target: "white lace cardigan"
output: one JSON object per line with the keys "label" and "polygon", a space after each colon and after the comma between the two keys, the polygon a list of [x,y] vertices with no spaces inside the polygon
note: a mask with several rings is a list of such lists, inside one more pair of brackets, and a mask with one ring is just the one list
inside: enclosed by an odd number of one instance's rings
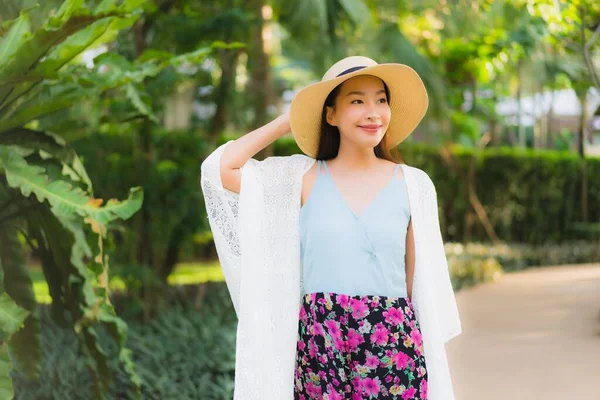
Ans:
{"label": "white lace cardigan", "polygon": [[[222,187],[219,167],[221,154],[231,141],[219,146],[201,165],[201,183],[209,221],[218,255],[232,301],[238,318],[234,392],[234,400],[293,400],[293,385],[299,308],[301,304],[302,282],[300,269],[299,216],[302,182],[302,178],[316,160],[301,154],[283,157],[270,157],[261,162],[251,158],[241,169],[242,175],[240,194],[232,192]],[[462,331],[439,226],[436,192],[430,177],[422,170],[401,163],[407,187],[415,241],[415,267],[412,300],[421,329],[428,377],[429,400],[453,400],[454,396],[444,344]]]}

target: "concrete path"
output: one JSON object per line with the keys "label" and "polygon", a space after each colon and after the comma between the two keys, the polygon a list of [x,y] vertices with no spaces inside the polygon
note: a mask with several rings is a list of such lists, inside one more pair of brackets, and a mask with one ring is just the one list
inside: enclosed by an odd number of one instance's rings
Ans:
{"label": "concrete path", "polygon": [[446,345],[457,400],[564,400],[568,399],[587,400],[600,400],[600,265],[589,264],[531,269],[523,272],[507,274],[496,283],[485,284],[457,292],[457,299],[464,332]]}

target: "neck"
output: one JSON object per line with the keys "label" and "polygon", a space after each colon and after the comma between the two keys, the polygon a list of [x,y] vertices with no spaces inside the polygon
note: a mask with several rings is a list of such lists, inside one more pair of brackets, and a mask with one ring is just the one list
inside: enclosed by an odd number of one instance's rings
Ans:
{"label": "neck", "polygon": [[338,154],[335,159],[335,164],[346,170],[353,171],[362,171],[371,169],[375,167],[379,164],[380,160],[374,153],[374,149],[370,147],[350,146],[345,146],[341,142]]}

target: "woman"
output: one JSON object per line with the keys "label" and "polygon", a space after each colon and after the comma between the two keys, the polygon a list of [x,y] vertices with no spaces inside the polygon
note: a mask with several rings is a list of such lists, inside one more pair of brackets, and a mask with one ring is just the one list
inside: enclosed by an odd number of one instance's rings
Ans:
{"label": "woman", "polygon": [[[462,332],[440,236],[435,188],[424,171],[398,163],[390,152],[414,130],[426,112],[428,101],[422,81],[413,70],[402,64],[379,64],[365,57],[348,57],[333,65],[320,82],[301,90],[292,103],[289,118],[285,115],[235,141],[228,142],[213,153],[202,164],[202,185],[217,250],[239,321],[237,335],[235,397],[241,399],[339,399],[386,398],[393,399],[454,399],[443,343]],[[271,157],[261,163],[250,157],[290,130],[305,156]]]}

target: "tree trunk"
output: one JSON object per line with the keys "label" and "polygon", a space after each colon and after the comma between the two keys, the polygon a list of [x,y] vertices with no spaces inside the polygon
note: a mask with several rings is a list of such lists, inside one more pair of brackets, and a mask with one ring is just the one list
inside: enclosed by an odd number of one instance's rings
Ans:
{"label": "tree trunk", "polygon": [[236,68],[240,52],[236,49],[233,50],[221,49],[219,55],[221,70],[221,78],[217,89],[215,101],[216,105],[216,110],[210,123],[208,138],[210,149],[215,148],[218,136],[224,131],[227,120],[227,114],[229,110],[228,105],[235,82],[236,76]]}
{"label": "tree trunk", "polygon": [[[467,191],[467,197],[472,208],[485,230],[493,244],[501,244],[500,240],[496,234],[492,224],[490,222],[484,207],[479,200],[475,188],[475,172],[476,168],[475,157],[471,162],[467,174],[465,175],[456,164],[456,163],[450,151],[446,146],[441,151],[442,158],[453,170],[461,176],[462,180],[466,183]],[[484,137],[482,143],[485,143],[486,139],[490,137],[488,134],[487,137]]]}
{"label": "tree trunk", "polygon": [[521,99],[522,101],[523,77],[523,73],[524,63],[522,57],[517,64],[518,71],[517,102],[518,109],[517,120],[517,133],[519,144],[521,148],[526,148],[526,143],[525,130],[522,121],[523,113]]}
{"label": "tree trunk", "polygon": [[[265,5],[265,0],[251,0],[249,6],[250,10],[252,11],[255,22],[252,31],[252,44],[248,59],[248,64],[250,72],[250,79],[248,83],[248,92],[253,101],[254,117],[250,127],[250,131],[256,129],[268,122],[268,106],[271,102],[270,62],[269,57],[265,50],[265,45],[263,37],[263,31],[265,27],[265,23],[262,13],[263,6]],[[256,159],[261,160],[273,155],[273,146],[271,144],[257,154]]]}
{"label": "tree trunk", "polygon": [[581,209],[583,222],[587,222],[589,217],[588,212],[588,183],[587,166],[585,152],[585,144],[586,136],[585,138],[587,115],[587,89],[582,89],[578,94],[581,106],[581,110],[578,133],[578,153],[582,159],[581,184]]}
{"label": "tree trunk", "polygon": [[585,138],[587,115],[587,89],[580,89],[577,94],[581,106],[581,110],[579,123],[578,136],[578,144],[577,142],[578,149],[578,153],[582,158],[585,157]]}
{"label": "tree trunk", "polygon": [[554,138],[553,133],[554,125],[554,113],[555,99],[556,97],[554,88],[552,88],[551,94],[550,109],[547,115],[546,134],[546,148],[554,148]]}

